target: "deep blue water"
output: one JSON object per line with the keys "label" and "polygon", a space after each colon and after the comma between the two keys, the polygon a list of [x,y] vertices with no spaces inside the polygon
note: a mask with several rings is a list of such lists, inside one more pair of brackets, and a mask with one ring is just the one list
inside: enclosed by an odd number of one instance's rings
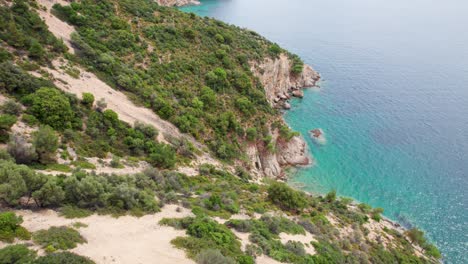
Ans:
{"label": "deep blue water", "polygon": [[[183,9],[252,29],[299,55],[322,74],[321,91],[307,90],[304,99],[293,100],[293,109],[284,115],[291,128],[302,132],[316,161],[316,166],[299,170],[291,181],[303,183],[307,191],[323,193],[335,188],[338,193],[385,209],[385,215],[406,225],[415,225],[423,229],[431,240],[442,250],[446,263],[468,263],[468,207],[467,203],[468,181],[468,1],[458,0],[392,0],[288,0],[202,0],[203,5]],[[306,133],[312,128],[323,128],[328,142],[322,146],[313,142]]]}

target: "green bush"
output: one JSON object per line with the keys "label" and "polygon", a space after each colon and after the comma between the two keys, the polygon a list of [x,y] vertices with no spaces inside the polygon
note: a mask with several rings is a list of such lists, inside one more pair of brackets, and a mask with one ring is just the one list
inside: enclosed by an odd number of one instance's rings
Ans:
{"label": "green bush", "polygon": [[54,88],[40,88],[34,93],[28,96],[24,99],[24,103],[29,106],[27,111],[32,114],[42,123],[50,126],[58,130],[63,130],[67,128],[71,128],[74,117],[74,113],[69,100],[62,92]]}
{"label": "green bush", "polygon": [[26,138],[22,136],[14,134],[10,136],[10,140],[8,143],[8,153],[15,159],[16,163],[23,164],[30,164],[37,160],[37,154],[35,148],[31,144],[27,142]]}
{"label": "green bush", "polygon": [[30,126],[34,126],[39,124],[39,122],[35,116],[28,114],[24,113],[26,114],[23,114],[21,119],[23,119],[21,120]]}
{"label": "green bush", "polygon": [[44,248],[51,246],[56,249],[60,249],[64,250],[74,248],[79,244],[86,243],[86,240],[81,236],[79,232],[74,229],[63,226],[59,227],[51,227],[47,230],[39,230],[33,234],[33,238],[34,242],[40,245]]}
{"label": "green bush", "polygon": [[86,93],[86,92],[82,94],[82,102],[86,107],[91,108],[93,105],[95,99],[93,94],[91,93]]}
{"label": "green bush", "polygon": [[94,264],[95,262],[86,257],[80,256],[73,253],[67,252],[56,252],[58,253],[53,253],[48,255],[39,257],[38,259],[34,261],[34,264],[88,264]]}
{"label": "green bush", "polygon": [[33,141],[33,145],[35,148],[39,158],[39,162],[43,164],[49,164],[54,163],[56,159],[55,155],[58,147],[58,138],[54,131],[51,127],[47,126],[43,126],[34,134]]}
{"label": "green bush", "polygon": [[236,262],[235,260],[229,257],[227,257],[223,256],[219,250],[211,249],[206,249],[201,252],[195,257],[197,264],[235,264]]}
{"label": "green bush", "polygon": [[13,242],[16,237],[23,240],[29,240],[31,236],[27,230],[20,225],[23,221],[22,216],[17,216],[12,212],[5,212],[0,214],[0,241],[9,242],[9,243]]}
{"label": "green bush", "polygon": [[27,246],[20,244],[16,245],[10,245],[0,249],[0,263],[7,264],[29,264],[34,263],[34,259],[36,258],[36,253],[33,251],[27,248]]}
{"label": "green bush", "polygon": [[93,214],[93,212],[89,210],[80,208],[74,206],[68,205],[61,207],[60,210],[60,215],[66,218],[84,218],[89,216]]}
{"label": "green bush", "polygon": [[17,119],[14,115],[4,114],[6,115],[1,114],[0,117],[0,143],[4,143],[8,141],[9,136],[8,133],[11,127],[16,123]]}
{"label": "green bush", "polygon": [[18,116],[21,114],[22,110],[22,108],[20,104],[15,102],[14,100],[7,100],[0,108],[1,111],[5,114],[16,116]]}
{"label": "green bush", "polygon": [[284,209],[292,211],[302,211],[307,204],[307,200],[304,193],[299,191],[294,190],[290,187],[283,183],[278,182],[274,182],[269,186],[268,191],[268,198],[275,204],[279,206]]}

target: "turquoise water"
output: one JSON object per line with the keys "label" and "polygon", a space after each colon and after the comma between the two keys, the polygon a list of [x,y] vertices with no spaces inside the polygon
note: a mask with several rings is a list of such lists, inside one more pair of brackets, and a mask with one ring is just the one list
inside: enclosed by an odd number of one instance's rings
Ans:
{"label": "turquoise water", "polygon": [[[415,225],[426,231],[430,239],[442,250],[446,263],[468,263],[468,208],[467,204],[468,170],[468,2],[460,0],[430,1],[426,0],[396,0],[392,1],[374,0],[285,0],[205,0],[201,6],[182,8],[201,15],[215,17],[227,22],[255,30],[297,54],[322,74],[321,91],[307,90],[304,99],[293,100],[293,109],[284,115],[290,126],[303,134],[316,161],[315,166],[299,170],[291,181],[303,183],[307,191],[323,193],[335,188],[340,195],[352,197],[360,201],[384,208],[386,216],[408,226]],[[306,133],[312,128],[323,128],[327,139],[326,145],[316,145]]]}

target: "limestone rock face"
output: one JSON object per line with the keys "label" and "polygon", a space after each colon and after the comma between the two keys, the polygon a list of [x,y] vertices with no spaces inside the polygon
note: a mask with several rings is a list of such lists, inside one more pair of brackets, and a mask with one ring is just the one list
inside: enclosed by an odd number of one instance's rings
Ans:
{"label": "limestone rock face", "polygon": [[194,5],[199,5],[200,3],[199,1],[195,0],[156,0],[157,3],[162,6],[177,6]]}
{"label": "limestone rock face", "polygon": [[278,155],[277,159],[279,164],[283,166],[307,165],[311,162],[307,154],[307,149],[305,141],[300,137],[296,136],[285,142],[278,142],[277,145],[278,151]]}
{"label": "limestone rock face", "polygon": [[[308,65],[304,65],[302,73],[295,75],[291,73],[292,62],[286,54],[281,54],[277,59],[266,58],[262,63],[255,62],[251,62],[251,69],[255,76],[259,78],[263,85],[265,90],[267,99],[270,104],[275,107],[282,106],[285,100],[290,99],[290,94],[294,94],[294,91],[309,87],[314,87],[320,78],[319,74]],[[301,93],[295,92],[298,96]]]}
{"label": "limestone rock face", "polygon": [[272,152],[271,150],[266,149],[263,143],[251,144],[246,148],[246,153],[251,163],[250,168],[250,172],[258,177],[279,178],[284,178],[284,168],[294,166],[302,166],[311,164],[311,159],[309,156],[305,142],[301,136],[295,136],[288,141],[279,138],[279,130],[275,130],[271,132],[273,141],[277,142],[276,147],[276,151]]}
{"label": "limestone rock face", "polygon": [[[301,74],[295,75],[291,73],[292,62],[286,54],[281,54],[277,59],[266,59],[262,62],[250,62],[251,70],[260,80],[263,84],[268,102],[274,107],[285,109],[289,109],[291,107],[288,101],[292,96],[299,97],[303,96],[301,88],[314,87],[320,78],[319,74],[313,70],[310,66],[305,65]],[[284,168],[292,166],[306,165],[311,164],[312,159],[309,155],[307,149],[306,144],[303,138],[299,136],[295,136],[289,140],[280,138],[278,128],[270,132],[273,142],[276,142],[276,151],[273,152],[265,148],[262,142],[248,146],[246,153],[251,163],[251,172],[260,177],[280,178],[284,176]]]}

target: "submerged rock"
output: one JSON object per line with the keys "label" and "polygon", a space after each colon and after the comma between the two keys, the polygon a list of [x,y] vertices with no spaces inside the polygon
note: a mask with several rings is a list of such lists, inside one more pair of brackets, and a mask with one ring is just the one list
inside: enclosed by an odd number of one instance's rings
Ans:
{"label": "submerged rock", "polygon": [[317,143],[322,145],[326,143],[326,139],[323,130],[319,128],[311,130],[310,129],[309,133],[312,139]]}

